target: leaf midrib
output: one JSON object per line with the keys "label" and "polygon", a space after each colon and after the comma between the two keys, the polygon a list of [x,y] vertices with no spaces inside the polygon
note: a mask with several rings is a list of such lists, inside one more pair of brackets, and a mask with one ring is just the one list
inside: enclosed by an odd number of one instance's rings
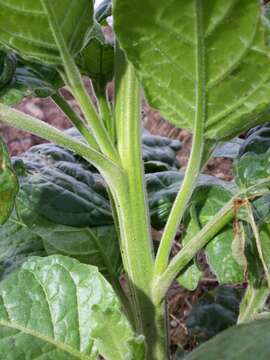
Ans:
{"label": "leaf midrib", "polygon": [[45,335],[25,327],[14,322],[9,322],[1,319],[0,322],[0,326],[7,327],[13,329],[15,329],[27,335],[29,335],[51,344],[57,348],[73,356],[78,359],[83,360],[90,360],[90,358],[89,357],[82,354],[80,352],[73,348],[61,342],[55,340]]}

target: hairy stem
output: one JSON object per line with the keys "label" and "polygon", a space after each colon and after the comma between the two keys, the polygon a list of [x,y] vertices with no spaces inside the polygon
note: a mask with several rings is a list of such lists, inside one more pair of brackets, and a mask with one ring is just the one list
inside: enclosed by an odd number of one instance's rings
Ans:
{"label": "hairy stem", "polygon": [[181,221],[188,203],[190,199],[198,177],[200,173],[204,144],[203,132],[206,114],[205,109],[205,79],[204,56],[203,29],[202,12],[200,8],[202,2],[196,2],[196,10],[197,16],[196,27],[197,39],[196,66],[195,70],[196,74],[196,97],[194,127],[193,142],[190,156],[184,179],[169,216],[161,241],[158,251],[155,264],[155,276],[158,276],[164,272],[167,266],[172,245],[177,229]]}
{"label": "hairy stem", "polygon": [[3,104],[0,104],[0,121],[43,138],[56,144],[62,146],[71,150],[83,157],[99,169],[102,174],[105,174],[110,180],[113,174],[118,177],[122,170],[118,166],[105,156],[94,149],[75,139],[65,134],[61,131],[46,123],[40,120],[13,109]]}
{"label": "hairy stem", "polygon": [[42,2],[44,9],[48,14],[49,24],[62,59],[65,71],[69,86],[75,98],[79,104],[84,115],[89,124],[99,146],[102,152],[109,158],[118,163],[119,158],[116,149],[113,144],[108,133],[105,128],[103,122],[99,118],[89,95],[84,85],[79,71],[72,56],[69,51],[66,43],[64,39],[52,6],[51,2],[47,0],[42,0]]}
{"label": "hairy stem", "polygon": [[98,104],[99,108],[100,116],[106,128],[109,133],[114,144],[115,142],[115,125],[114,118],[111,107],[108,100],[106,91],[106,87],[101,87],[97,85],[94,86],[94,87],[97,99],[98,99]]}
{"label": "hairy stem", "polygon": [[168,358],[167,345],[166,317],[165,304],[160,304],[156,307],[151,295],[151,286],[154,266],[152,243],[150,231],[150,220],[146,197],[142,156],[141,134],[140,87],[132,65],[127,62],[122,52],[117,48],[116,61],[116,101],[115,105],[117,130],[117,143],[122,165],[126,173],[126,189],[116,191],[116,206],[118,213],[121,235],[121,248],[124,266],[128,279],[132,305],[135,316],[135,327],[137,332],[145,335],[147,346],[147,360],[164,360]]}
{"label": "hairy stem", "polygon": [[183,247],[180,251],[172,260],[168,266],[165,272],[155,279],[153,290],[153,297],[158,301],[162,301],[164,298],[168,289],[172,282],[175,278],[194,257],[197,253],[200,250],[227,224],[231,221],[234,215],[234,210],[233,212],[234,204],[234,198],[226,204],[198,233],[192,240],[185,245]]}
{"label": "hairy stem", "polygon": [[60,94],[56,93],[51,97],[54,102],[63,112],[82,135],[91,147],[98,150],[98,145],[95,139],[85,124],[83,120],[71,107],[68,103]]}

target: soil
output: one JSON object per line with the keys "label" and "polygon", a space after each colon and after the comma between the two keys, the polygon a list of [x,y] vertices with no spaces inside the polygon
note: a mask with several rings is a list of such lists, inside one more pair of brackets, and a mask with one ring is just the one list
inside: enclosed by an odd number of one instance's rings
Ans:
{"label": "soil", "polygon": [[[178,347],[186,349],[192,349],[196,344],[195,340],[189,336],[185,325],[185,320],[193,305],[203,293],[217,286],[216,279],[205,264],[205,275],[197,289],[192,292],[185,290],[175,283],[171,288],[168,295],[168,300],[172,353]],[[151,133],[166,136],[172,138],[181,140],[182,144],[182,148],[178,155],[178,158],[182,168],[186,166],[190,150],[191,142],[191,135],[185,130],[176,128],[171,125],[161,118],[158,112],[144,104],[143,111],[144,125]],[[50,99],[39,99],[28,97],[22,103],[17,106],[18,109],[28,114],[36,117],[60,129],[67,129],[71,126],[68,120],[65,116]],[[0,134],[5,140],[12,155],[18,155],[24,152],[29,148],[34,145],[44,142],[44,140],[38,137],[10,127],[5,125],[0,125]],[[221,179],[228,180],[232,180],[231,165],[231,160],[225,159],[216,159],[210,161],[205,170],[205,173],[216,176]],[[73,107],[79,112],[78,106],[67,90],[63,90],[63,93]],[[160,239],[162,233],[153,231],[154,239]],[[179,251],[179,246],[176,241],[173,252]]]}

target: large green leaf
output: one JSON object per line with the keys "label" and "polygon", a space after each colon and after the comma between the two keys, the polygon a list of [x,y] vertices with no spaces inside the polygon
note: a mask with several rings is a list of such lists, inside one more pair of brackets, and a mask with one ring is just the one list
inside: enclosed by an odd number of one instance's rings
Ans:
{"label": "large green leaf", "polygon": [[[242,144],[240,149],[239,152],[239,157],[241,157],[244,153],[253,152],[251,153],[262,154],[264,153],[269,149],[270,145],[270,123],[268,122],[267,122],[262,125],[256,127],[252,129],[248,132],[246,137]],[[265,120],[268,120],[268,117],[266,117]]]}
{"label": "large green leaf", "polygon": [[10,51],[0,51],[0,102],[9,105],[15,104],[22,100],[25,96],[32,95],[40,97],[46,97],[53,94],[62,86],[62,82],[56,70],[51,67],[24,60]]}
{"label": "large green leaf", "polygon": [[[141,337],[135,337],[127,320],[120,312],[120,305],[111,287],[93,266],[81,264],[76,260],[60,256],[54,256],[46,258],[33,258],[27,261],[18,272],[13,273],[0,284],[0,347],[1,355],[5,360],[42,358],[48,360],[67,360],[80,359],[84,360],[97,359],[97,352],[105,356],[107,360],[143,360],[143,342]],[[99,329],[107,325],[106,332],[102,333]],[[111,354],[107,354],[107,347],[111,349]],[[107,322],[108,313],[110,321]]]}
{"label": "large green leaf", "polygon": [[18,208],[23,221],[27,225],[28,231],[37,235],[43,240],[45,249],[48,255],[57,254],[61,254],[75,258],[81,262],[92,265],[97,266],[100,272],[109,280],[117,280],[122,269],[122,263],[117,235],[113,225],[109,226],[89,227],[72,227],[51,222],[39,216],[33,214],[31,210],[27,209],[25,203],[21,204],[19,202]]}
{"label": "large green leaf", "polygon": [[122,269],[122,264],[117,235],[113,226],[107,226],[92,228],[77,228],[52,224],[48,225],[47,221],[43,226],[36,226],[34,230],[45,242],[45,248],[48,254],[61,254],[73,257],[77,259],[81,262],[97,266],[100,272],[109,280],[118,278]]}
{"label": "large green leaf", "polygon": [[18,182],[17,177],[12,167],[11,161],[9,155],[8,150],[3,140],[0,137],[0,225],[6,222],[12,211],[14,206],[15,200],[18,190]]}
{"label": "large green leaf", "polygon": [[269,164],[270,154],[270,124],[267,123],[262,126],[259,126],[253,129],[248,133],[246,138],[240,149],[239,154],[234,163],[234,169],[235,179],[239,187],[243,189],[253,186],[255,194],[257,190],[255,185],[261,182],[270,178],[270,168]]}
{"label": "large green leaf", "polygon": [[243,139],[237,137],[229,141],[221,142],[217,145],[213,153],[212,157],[220,157],[229,158],[233,159],[237,157],[239,153],[239,151],[244,141]]}
{"label": "large green leaf", "polygon": [[[193,208],[193,212],[187,225],[186,231],[186,235],[183,240],[184,244],[188,243],[201,227],[205,226],[212,218],[232,197],[234,193],[234,188],[229,182],[218,181],[212,177],[207,177],[208,181],[198,185],[194,192],[191,202]],[[235,240],[236,242],[234,231],[232,226],[228,225],[211,240],[207,245],[205,249],[207,260],[212,270],[218,278],[219,283],[236,283],[244,280],[245,271],[245,267],[241,260],[237,251],[235,251]]]}
{"label": "large green leaf", "polygon": [[[165,225],[174,201],[180,188],[182,180],[184,175],[182,172],[170,170],[171,171],[165,171],[146,174],[146,186],[148,194],[148,198],[150,210],[151,218],[151,222],[154,227],[158,229],[162,228]],[[224,182],[214,177],[206,175],[201,175],[198,180],[197,188],[212,186],[221,188],[225,186],[229,192],[233,191],[233,187],[228,182]],[[196,234],[189,232],[189,233],[190,237]],[[211,216],[209,214],[209,219]]]}
{"label": "large green leaf", "polygon": [[[43,5],[43,0],[0,0],[0,41],[25,57],[37,60],[43,63],[56,64],[61,64],[61,58],[51,29],[49,23],[49,17]],[[55,17],[60,27],[62,35],[68,47],[71,54],[75,56],[83,47],[87,36],[93,24],[93,5],[91,0],[79,0],[71,2],[68,0],[60,0],[56,1],[48,0],[55,14]]]}
{"label": "large green leaf", "polygon": [[192,131],[199,104],[205,103],[205,137],[213,139],[230,138],[263,121],[262,114],[269,110],[270,83],[269,51],[264,40],[264,29],[261,22],[259,0],[189,0],[156,1],[152,0],[114,0],[114,28],[119,41],[128,58],[134,64],[137,74],[142,81],[149,104],[158,109],[165,118],[177,126]]}
{"label": "large green leaf", "polygon": [[[55,254],[61,254],[75,258],[83,263],[90,264],[98,267],[99,271],[110,281],[117,282],[122,269],[122,263],[119,246],[117,233],[113,224],[100,226],[102,224],[89,226],[70,226],[64,225],[60,222],[48,220],[33,210],[32,205],[28,200],[31,195],[27,196],[22,194],[17,197],[17,209],[22,223],[26,228],[24,233],[34,234],[42,239],[44,248],[48,255]],[[0,237],[1,240],[1,232]]]}
{"label": "large green leaf", "polygon": [[24,224],[18,221],[15,216],[12,215],[9,220],[5,224],[0,227],[0,278],[2,279],[10,273],[20,266],[26,261],[28,257],[33,256],[42,256],[46,255],[43,244],[43,240],[35,234]]}
{"label": "large green leaf", "polygon": [[112,224],[112,216],[104,182],[101,176],[97,173],[93,172],[85,162],[81,161],[71,152],[51,144],[42,144],[32,148],[24,154],[22,158],[14,158],[14,166],[18,174],[21,188],[18,199],[26,205],[30,209],[32,209],[33,215],[37,213],[46,219],[54,222],[60,224],[72,226],[98,226]]}
{"label": "large green leaf", "polygon": [[147,187],[149,205],[151,217],[151,222],[153,227],[157,229],[161,228],[165,225],[175,198],[180,187],[183,178],[183,174],[181,174],[177,171],[165,171],[161,172],[153,173],[146,175],[146,189]]}
{"label": "large green leaf", "polygon": [[185,357],[184,360],[240,360],[252,360],[256,359],[261,360],[268,360],[270,356],[270,348],[269,344],[270,340],[270,320],[261,320],[234,327],[223,332],[204,344],[190,354]]}
{"label": "large green leaf", "polygon": [[[29,209],[32,209],[33,215],[37,213],[46,219],[63,225],[83,227],[88,226],[93,227],[107,225],[111,225],[113,220],[105,183],[100,174],[84,160],[67,150],[51,144],[43,144],[33,147],[22,156],[13,158],[14,166],[19,177],[21,190],[18,196],[21,202],[25,203]],[[175,168],[178,166],[176,155],[180,145],[179,141],[151,135],[146,132],[143,137],[143,156],[147,172]],[[155,201],[150,203],[150,208],[153,204],[153,220],[158,199],[157,196]],[[69,135],[78,136],[77,132],[72,129],[67,132]],[[157,190],[151,185],[153,192]],[[178,178],[177,171],[173,174]],[[173,197],[175,197],[175,191]]]}
{"label": "large green leaf", "polygon": [[177,159],[177,155],[181,147],[181,143],[179,140],[175,140],[164,137],[163,136],[153,135],[145,129],[143,129],[142,138],[142,143],[143,157],[145,168],[146,173],[152,172],[156,172],[166,170],[179,169],[179,163]]}
{"label": "large green leaf", "polygon": [[78,61],[81,69],[84,74],[90,77],[93,82],[94,86],[103,89],[108,82],[112,80],[114,71],[114,49],[112,45],[104,40],[97,38],[92,38],[89,43],[78,56]]}
{"label": "large green leaf", "polygon": [[239,306],[241,298],[241,292],[235,288],[229,287],[221,286],[210,292],[205,293],[192,308],[190,313],[187,318],[186,323],[189,334],[195,338],[197,342],[203,342],[218,334],[220,332],[231,326],[236,324],[239,311]]}

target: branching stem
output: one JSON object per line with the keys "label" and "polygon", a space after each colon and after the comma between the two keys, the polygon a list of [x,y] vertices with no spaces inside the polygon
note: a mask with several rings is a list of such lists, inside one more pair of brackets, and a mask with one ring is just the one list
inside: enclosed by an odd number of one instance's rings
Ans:
{"label": "branching stem", "polygon": [[170,285],[175,278],[194,257],[197,253],[200,250],[229,222],[231,221],[234,215],[234,198],[233,198],[210,220],[192,240],[188,242],[172,260],[163,274],[156,278],[153,288],[153,296],[158,302],[163,300]]}
{"label": "branching stem", "polygon": [[196,1],[196,12],[197,16],[196,27],[197,25],[196,33],[198,34],[197,38],[196,69],[195,68],[197,81],[196,90],[196,98],[193,143],[189,160],[184,179],[179,192],[176,198],[169,216],[161,241],[158,251],[155,264],[155,276],[160,276],[165,270],[167,266],[172,245],[177,229],[181,221],[191,196],[198,177],[200,172],[204,146],[204,138],[203,134],[205,119],[205,80],[204,57],[203,29],[202,12],[200,8],[202,2]]}
{"label": "branching stem", "polygon": [[60,94],[56,93],[56,94],[52,95],[52,99],[55,103],[63,112],[68,118],[71,122],[78,130],[82,135],[91,147],[97,150],[98,150],[98,145],[95,139],[91,133],[90,129],[88,129],[83,120],[71,107],[68,103]]}
{"label": "branching stem", "polygon": [[103,122],[99,118],[91,99],[87,92],[79,71],[63,37],[59,24],[55,15],[53,7],[50,1],[46,0],[42,0],[42,2],[44,9],[48,14],[49,24],[56,43],[58,47],[63,63],[68,83],[67,85],[69,86],[75,98],[78,102],[85,117],[89,124],[99,146],[102,152],[109,158],[117,163],[119,161],[119,157],[115,147],[111,140],[109,135],[104,126]]}

